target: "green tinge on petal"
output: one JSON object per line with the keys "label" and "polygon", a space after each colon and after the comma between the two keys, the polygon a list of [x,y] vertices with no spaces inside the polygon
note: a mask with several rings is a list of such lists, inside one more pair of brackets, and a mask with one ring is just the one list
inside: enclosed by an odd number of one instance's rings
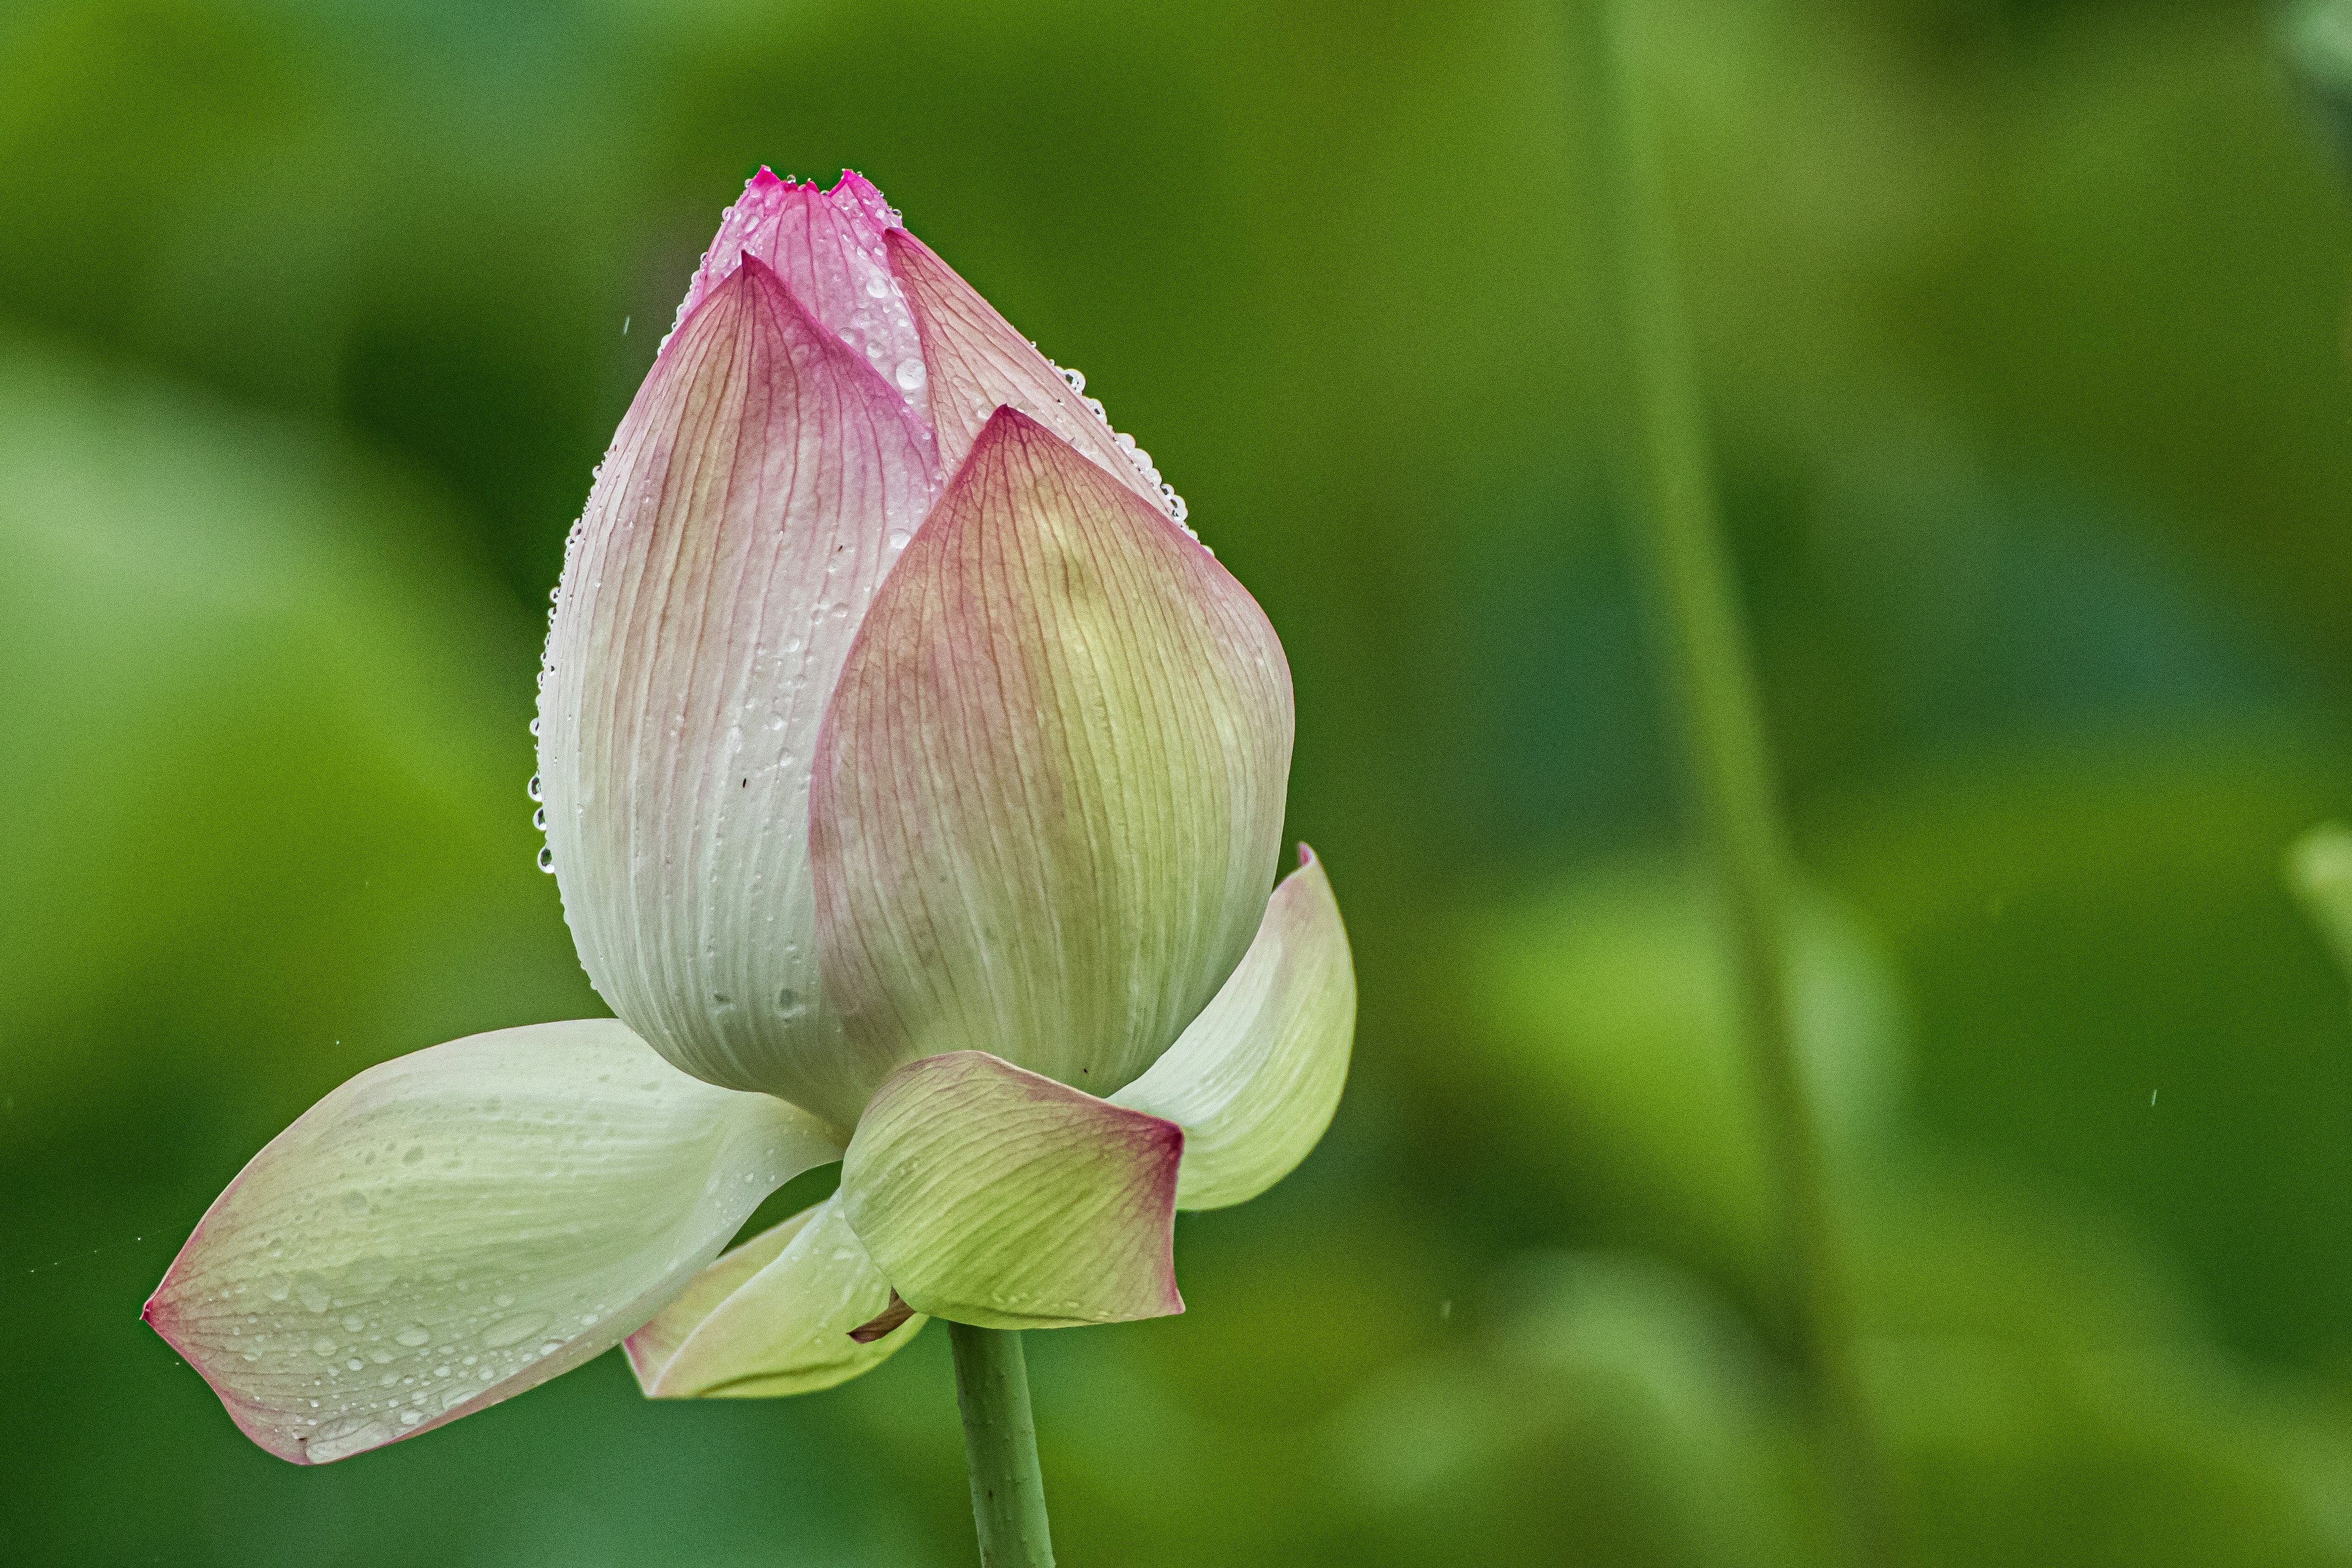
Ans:
{"label": "green tinge on petal", "polygon": [[1143,1077],[1111,1097],[1115,1103],[1175,1121],[1186,1135],[1176,1200],[1179,1208],[1207,1209],[1241,1203],[1264,1192],[1297,1166],[1320,1140],[1339,1104],[1349,1061],[1356,1008],[1356,989],[1349,948],[1339,910],[1320,863],[1302,846],[1300,866],[1275,890],[1256,939],[1226,984],[1175,1044]]}
{"label": "green tinge on petal", "polygon": [[1256,603],[1198,543],[1034,422],[1008,408],[992,418],[962,468],[883,585],[851,651],[819,738],[810,823],[825,990],[866,1061],[981,1049],[1097,1095],[1136,1079],[1212,998],[1253,940],[1277,859],[1294,717],[1286,662]]}
{"label": "green tinge on petal", "polygon": [[428,1430],[535,1385],[617,1344],[700,1272],[766,1194],[800,1172],[838,1157],[840,1143],[818,1120],[771,1097],[717,1089],[678,1072],[617,1021],[597,1020],[527,1026],[459,1039],[376,1066],[332,1091],[258,1153],[204,1216],[142,1314],[213,1386],[239,1426],[268,1451],[299,1463],[327,1463]]}
{"label": "green tinge on petal", "polygon": [[583,965],[611,1009],[678,1067],[719,1086],[777,1094],[848,1126],[893,1059],[862,1067],[848,1055],[819,978],[806,826],[811,763],[826,701],[868,601],[933,496],[930,438],[891,386],[752,258],[709,292],[666,346],[620,427],[567,552],[541,692],[540,763],[551,864]]}
{"label": "green tinge on petal", "polygon": [[641,1387],[650,1398],[766,1397],[813,1392],[842,1383],[877,1365],[913,1338],[926,1320],[919,1315],[870,1343],[858,1343],[851,1333],[886,1310],[892,1290],[847,1222],[838,1194],[782,1222],[723,1256],[626,1342],[628,1353]]}
{"label": "green tinge on petal", "polygon": [[1173,1123],[1100,1100],[985,1054],[967,1051],[926,1058],[901,1068],[873,1097],[845,1158],[840,1197],[850,1223],[890,1286],[917,1311],[992,1328],[1045,1328],[1150,1318],[1183,1310],[1171,1264],[1174,1195],[1184,1136]]}

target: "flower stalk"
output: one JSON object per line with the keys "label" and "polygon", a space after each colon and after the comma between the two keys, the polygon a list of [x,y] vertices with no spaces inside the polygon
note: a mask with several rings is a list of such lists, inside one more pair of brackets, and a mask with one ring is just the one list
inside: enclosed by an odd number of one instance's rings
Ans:
{"label": "flower stalk", "polygon": [[1716,514],[1711,466],[1664,208],[1651,111],[1630,43],[1633,9],[1622,0],[1571,0],[1584,73],[1579,88],[1599,205],[1623,468],[1633,549],[1647,576],[1664,679],[1679,721],[1687,776],[1733,942],[1738,1017],[1756,1099],[1778,1241],[1778,1303],[1808,1384],[1844,1559],[1857,1568],[1876,1568],[1888,1561],[1888,1516],[1881,1458],[1856,1376],[1842,1266],[1821,1144],[1798,1066],[1790,1001],[1789,853],[1754,668]]}
{"label": "flower stalk", "polygon": [[962,1418],[973,1510],[982,1568],[1051,1568],[1054,1561],[1020,1331],[950,1322],[948,1326],[952,1346],[959,1403]]}

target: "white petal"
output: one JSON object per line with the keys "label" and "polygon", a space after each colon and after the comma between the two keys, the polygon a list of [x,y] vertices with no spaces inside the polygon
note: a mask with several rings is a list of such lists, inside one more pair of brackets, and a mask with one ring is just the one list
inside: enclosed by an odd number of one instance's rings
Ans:
{"label": "white petal", "polygon": [[214,1386],[237,1424],[264,1448],[298,1463],[329,1462],[428,1430],[530,1388],[617,1344],[695,1278],[767,1194],[801,1171],[838,1157],[841,1147],[814,1118],[770,1097],[716,1089],[677,1072],[616,1021],[534,1025],[453,1041],[374,1067],[331,1092],[259,1152],[206,1213],[142,1314]]}
{"label": "white petal", "polygon": [[851,1126],[871,1081],[841,1062],[839,1022],[820,994],[806,828],[810,763],[823,710],[876,587],[930,503],[928,434],[868,365],[813,319],[761,261],[747,258],[695,311],[664,352],[621,428],[567,557],[541,694],[541,764],[552,863],[584,967],[613,1010],[679,1068],[720,1086],[774,1093]]}

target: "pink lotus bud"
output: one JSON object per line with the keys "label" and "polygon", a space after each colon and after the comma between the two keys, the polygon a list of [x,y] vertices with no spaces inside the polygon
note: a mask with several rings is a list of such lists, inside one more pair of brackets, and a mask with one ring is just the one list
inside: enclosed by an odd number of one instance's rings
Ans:
{"label": "pink lotus bud", "polygon": [[[1353,972],[1330,889],[1310,857],[1272,893],[1293,731],[1287,664],[1264,614],[1192,533],[1147,455],[922,243],[855,173],[826,192],[761,173],[723,221],[572,532],[541,679],[540,775],[551,860],[584,967],[619,1020],[538,1026],[438,1047],[362,1074],[273,1141],[211,1209],[147,1310],[265,1447],[311,1462],[410,1436],[519,1391],[624,1340],[648,1394],[789,1394],[855,1376],[939,1315],[996,1327],[1101,1322],[1181,1310],[1171,1258],[1172,1211],[1248,1198],[1304,1158],[1337,1106],[1353,1029]],[[843,1157],[841,1193],[721,1258],[723,1240],[784,1179]]]}

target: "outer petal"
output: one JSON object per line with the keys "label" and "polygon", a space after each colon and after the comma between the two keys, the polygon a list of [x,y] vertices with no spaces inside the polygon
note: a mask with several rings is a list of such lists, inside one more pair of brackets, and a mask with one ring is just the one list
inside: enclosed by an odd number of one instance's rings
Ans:
{"label": "outer petal", "polygon": [[1082,395],[1083,378],[1067,378],[935,253],[902,228],[892,227],[882,237],[919,330],[928,371],[929,411],[943,468],[950,472],[961,463],[998,405],[1011,406],[1038,421],[1160,510],[1181,521],[1181,504],[1133,440],[1110,429],[1099,403]]}
{"label": "outer petal", "polygon": [[649,1397],[760,1397],[814,1392],[847,1380],[877,1365],[913,1337],[927,1320],[918,1316],[869,1344],[854,1341],[852,1331],[884,1311],[892,1290],[848,1224],[838,1194],[790,1218],[721,1258],[626,1343],[641,1387]]}
{"label": "outer petal", "polygon": [[1174,1198],[1184,1134],[1171,1122],[1102,1101],[982,1053],[967,1051],[923,1059],[901,1069],[876,1094],[845,1158],[840,1196],[851,1225],[901,1299],[919,1311],[990,1328],[1045,1328],[1146,1318],[1182,1311],[1171,1265]]}
{"label": "outer petal", "polygon": [[845,170],[832,191],[781,179],[763,167],[726,214],[679,310],[680,323],[749,257],[771,267],[820,323],[845,341],[919,409],[926,409],[925,368],[915,321],[892,272],[882,236],[898,221],[878,190],[856,173]]}
{"label": "outer petal", "polygon": [[1144,1076],[1111,1097],[1114,1102],[1172,1121],[1185,1130],[1185,1151],[1176,1195],[1179,1208],[1202,1209],[1231,1205],[1257,1195],[1294,1169],[1319,1140],[1337,1109],[1349,1065],[1356,1007],[1355,982],[1346,933],[1322,867],[1302,845],[1300,867],[1276,889],[1255,942],[1225,984],[1174,1046]]}
{"label": "outer petal", "polygon": [[541,685],[540,754],[551,855],[584,966],[613,1010],[679,1068],[723,1087],[768,1090],[851,1125],[863,1095],[838,1058],[839,1023],[820,994],[805,827],[809,764],[824,701],[875,588],[927,509],[933,488],[924,434],[892,391],[836,338],[816,324],[761,262],[750,258],[706,300],[665,351],[618,432],[568,554]]}
{"label": "outer petal", "polygon": [[238,1425],[263,1447],[297,1463],[325,1463],[428,1430],[541,1383],[616,1344],[703,1268],[765,1194],[799,1172],[835,1157],[839,1144],[816,1119],[771,1098],[718,1089],[676,1072],[619,1023],[603,1020],[535,1026],[464,1038],[379,1065],[334,1090],[259,1152],[206,1214],[142,1314],[210,1382]]}
{"label": "outer petal", "polygon": [[811,824],[824,980],[870,1069],[951,1050],[982,1049],[1092,1092],[1108,1094],[1139,1076],[1207,1003],[1251,942],[1278,848],[1293,721],[1287,664],[1259,607],[1208,552],[1031,419],[1007,409],[999,413],[876,601],[843,674],[821,735]]}

